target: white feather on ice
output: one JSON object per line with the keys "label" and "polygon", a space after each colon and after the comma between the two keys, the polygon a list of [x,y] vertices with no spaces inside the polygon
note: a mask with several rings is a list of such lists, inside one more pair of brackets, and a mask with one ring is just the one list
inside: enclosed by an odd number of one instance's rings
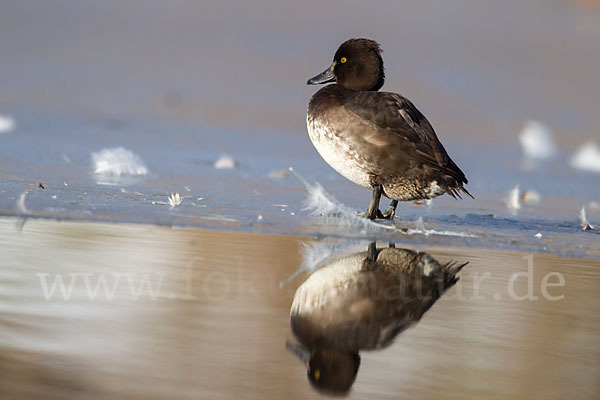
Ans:
{"label": "white feather on ice", "polygon": [[116,148],[108,148],[92,153],[91,157],[93,169],[95,174],[107,176],[140,176],[147,175],[149,172],[141,158],[129,150],[122,147],[118,147]]}
{"label": "white feather on ice", "polygon": [[3,133],[7,133],[13,131],[16,126],[16,124],[15,119],[9,116],[0,115],[0,134]]}
{"label": "white feather on ice", "polygon": [[509,209],[513,210],[517,210],[521,208],[520,199],[520,192],[519,185],[516,185],[509,193],[506,199],[506,204]]}
{"label": "white feather on ice", "polygon": [[306,183],[307,191],[307,196],[304,202],[304,210],[309,212],[315,216],[319,216],[331,220],[330,222],[338,226],[348,227],[368,232],[379,231],[383,229],[390,230],[395,230],[395,227],[376,223],[364,217],[358,215],[356,211],[348,207],[334,198],[331,194],[327,193],[319,183],[311,185]]}
{"label": "white feather on ice", "polygon": [[170,193],[172,194],[168,197],[169,206],[170,204],[171,208],[174,208],[178,206],[182,203],[182,199],[178,192],[174,193]]}
{"label": "white feather on ice", "polygon": [[581,229],[584,231],[593,230],[595,226],[593,226],[588,222],[586,214],[585,206],[582,206],[579,216],[580,217]]}
{"label": "white feather on ice", "polygon": [[592,142],[587,142],[578,149],[571,159],[570,164],[573,168],[583,170],[591,171],[596,172],[600,172],[600,150],[596,144]]}
{"label": "white feather on ice", "polygon": [[552,158],[556,152],[556,148],[551,131],[548,127],[536,121],[527,121],[519,135],[519,139],[523,151],[528,158],[541,160]]}
{"label": "white feather on ice", "polygon": [[22,193],[21,194],[16,203],[17,208],[21,214],[29,214],[29,211],[26,206],[25,201],[27,193],[26,191]]}
{"label": "white feather on ice", "polygon": [[224,154],[220,156],[220,157],[214,164],[214,168],[219,169],[233,169],[237,167],[237,163],[235,159],[231,156],[226,154]]}

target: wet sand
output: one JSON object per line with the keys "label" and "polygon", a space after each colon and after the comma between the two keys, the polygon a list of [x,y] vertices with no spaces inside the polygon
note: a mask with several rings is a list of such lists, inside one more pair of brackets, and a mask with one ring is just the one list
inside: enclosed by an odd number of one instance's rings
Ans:
{"label": "wet sand", "polygon": [[[65,222],[30,218],[19,233],[16,218],[1,218],[0,223],[0,289],[3,299],[0,311],[0,398],[98,399],[103,398],[185,399],[198,398],[319,398],[307,380],[305,368],[284,346],[295,339],[290,329],[290,308],[295,290],[309,275],[303,273],[282,289],[279,284],[302,265],[301,245],[315,242],[308,237],[120,224]],[[548,254],[533,254],[466,248],[421,246],[418,250],[427,252],[438,261],[470,262],[460,273],[461,280],[434,305],[415,326],[399,334],[391,346],[380,351],[361,352],[362,362],[349,398],[412,398],[471,399],[488,398],[590,399],[600,397],[600,294],[600,275],[598,259],[563,258]],[[511,299],[509,288],[512,274],[528,271],[528,257],[532,257],[532,287],[537,300]],[[565,286],[548,287],[549,296],[565,296],[559,300],[548,300],[540,289],[545,275],[554,272],[562,274]],[[57,275],[63,277],[66,290],[74,277],[72,292],[64,300],[59,288],[45,299]],[[523,276],[512,286],[516,295],[523,296],[529,286]],[[101,279],[108,281],[108,294],[102,285],[94,295],[94,289]],[[547,281],[558,283],[556,275]]]}

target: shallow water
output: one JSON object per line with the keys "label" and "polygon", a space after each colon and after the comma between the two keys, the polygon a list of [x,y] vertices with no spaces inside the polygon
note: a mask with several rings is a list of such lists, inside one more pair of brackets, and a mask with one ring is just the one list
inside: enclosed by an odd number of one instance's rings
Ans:
{"label": "shallow water", "polygon": [[[1,218],[0,223],[0,286],[3,299],[0,311],[1,338],[0,397],[5,398],[251,398],[319,398],[307,380],[306,369],[284,345],[298,340],[290,331],[290,309],[296,288],[309,276],[305,272],[281,289],[280,284],[308,258],[300,256],[301,246],[312,243],[313,251],[329,258],[320,265],[324,268],[344,256],[367,250],[367,242],[319,241],[304,237],[117,224],[64,222],[29,220],[19,234],[15,218]],[[349,398],[597,398],[600,393],[597,378],[600,372],[599,266],[597,260],[564,258],[546,254],[533,254],[531,286],[536,300],[515,300],[509,295],[526,296],[529,281],[522,276],[510,284],[512,274],[528,271],[528,254],[470,249],[419,247],[440,262],[468,262],[456,283],[410,328],[400,333],[389,347],[378,351],[360,351],[362,361]],[[548,296],[565,297],[554,301],[545,297],[541,289],[544,276],[552,271],[562,274],[564,285],[548,287]],[[59,286],[49,294],[58,275],[65,282],[66,301]],[[104,276],[108,291],[101,285],[93,292]],[[547,279],[551,283],[560,283],[556,276]]]}
{"label": "shallow water", "polygon": [[[511,2],[476,4],[466,1],[418,5],[381,2],[381,13],[373,14],[369,6],[358,2],[344,2],[344,18],[333,18],[342,2],[285,5],[262,0],[247,10],[244,3],[178,3],[167,6],[161,2],[84,4],[73,0],[62,0],[48,4],[0,5],[0,54],[6,55],[0,68],[0,113],[14,118],[16,128],[0,135],[0,214],[11,216],[22,214],[17,202],[26,191],[24,202],[29,217],[149,223],[290,234],[391,238],[402,236],[398,231],[414,229],[460,233],[459,237],[413,235],[412,242],[540,251],[570,256],[600,256],[599,230],[581,233],[578,212],[585,204],[591,225],[600,225],[600,174],[575,170],[568,165],[572,153],[587,140],[600,142],[598,113],[600,53],[593,50],[600,39],[600,10],[577,2]],[[470,179],[468,188],[477,200],[455,201],[447,196],[435,199],[430,207],[400,206],[395,231],[365,232],[336,227],[345,223],[312,218],[303,209],[305,186],[286,170],[292,166],[310,183],[318,182],[341,203],[364,212],[370,198],[368,191],[346,181],[322,161],[312,146],[305,131],[305,107],[315,88],[305,86],[306,78],[323,69],[341,40],[360,35],[376,38],[383,44],[387,79],[385,89],[407,95],[428,116],[449,153]],[[91,153],[121,146],[139,156],[150,172],[148,176],[116,178],[93,175]],[[553,131],[558,151],[554,159],[538,163],[525,160],[518,143],[518,132],[530,118],[539,120]],[[511,212],[504,202],[510,190],[519,183],[521,189],[539,193],[542,201]],[[230,154],[239,164],[235,170],[218,170],[212,167],[221,154]],[[184,197],[181,205],[171,210],[166,197],[176,191]]]}

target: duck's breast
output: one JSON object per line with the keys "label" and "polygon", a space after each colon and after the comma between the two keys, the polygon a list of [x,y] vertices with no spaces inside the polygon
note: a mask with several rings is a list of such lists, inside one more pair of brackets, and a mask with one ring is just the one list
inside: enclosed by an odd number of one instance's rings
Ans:
{"label": "duck's breast", "polygon": [[356,140],[353,140],[351,136],[352,132],[349,122],[342,118],[338,119],[319,116],[312,116],[309,110],[307,114],[307,128],[311,141],[323,159],[340,174],[354,183],[367,188],[371,187],[371,174],[369,169],[367,160]]}

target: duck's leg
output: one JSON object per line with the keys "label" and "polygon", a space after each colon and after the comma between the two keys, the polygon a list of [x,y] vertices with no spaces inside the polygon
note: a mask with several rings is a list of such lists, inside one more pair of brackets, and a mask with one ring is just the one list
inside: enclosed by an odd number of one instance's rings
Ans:
{"label": "duck's leg", "polygon": [[378,253],[375,241],[369,243],[367,255],[363,261],[362,264],[361,270],[364,271],[368,271],[375,267],[376,265],[377,257]]}
{"label": "duck's leg", "polygon": [[367,213],[366,218],[373,220],[377,218],[383,218],[383,215],[379,209],[379,205],[382,192],[382,185],[378,185],[373,188],[372,197]]}
{"label": "duck's leg", "polygon": [[383,214],[383,218],[386,219],[393,220],[393,219],[395,215],[395,211],[398,204],[398,200],[392,200],[389,207],[386,210]]}
{"label": "duck's leg", "polygon": [[376,261],[378,252],[376,246],[376,242],[374,241],[372,242],[370,242],[368,246],[368,252],[367,259],[371,261]]}

